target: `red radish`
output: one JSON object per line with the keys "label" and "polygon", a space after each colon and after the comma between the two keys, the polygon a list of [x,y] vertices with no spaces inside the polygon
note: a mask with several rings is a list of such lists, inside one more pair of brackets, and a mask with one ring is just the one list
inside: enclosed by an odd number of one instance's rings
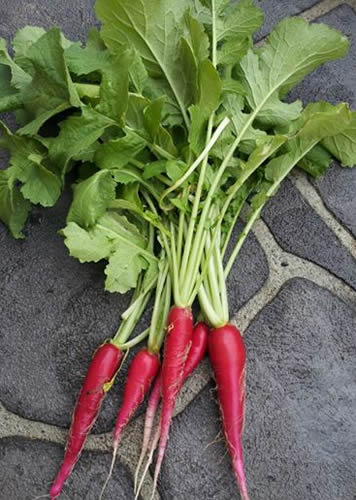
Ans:
{"label": "red radish", "polygon": [[138,474],[145,456],[148,449],[151,433],[152,435],[153,426],[156,413],[160,401],[161,395],[161,370],[156,378],[148,402],[145,418],[143,439],[143,443],[141,453],[136,469],[135,474],[134,488],[136,492],[138,478]]}
{"label": "red radish", "polygon": [[207,325],[203,322],[199,322],[194,328],[191,347],[184,367],[184,374],[182,384],[182,386],[185,381],[195,370],[204,357],[206,353],[208,345],[208,339],[209,329]]}
{"label": "red radish", "polygon": [[[208,342],[208,327],[205,323],[201,322],[194,327],[191,346],[184,368],[184,373],[182,381],[182,386],[185,381],[194,371],[206,354]],[[137,466],[135,474],[135,491],[137,483],[139,471],[149,446],[149,442],[153,427],[154,420],[160,399],[161,395],[161,385],[162,381],[160,372],[156,379],[148,401],[148,404],[145,419],[143,441],[141,453]]]}
{"label": "red radish", "polygon": [[112,475],[118,449],[121,437],[121,433],[132,417],[143,400],[160,368],[160,361],[157,353],[152,353],[145,348],[139,351],[134,358],[129,368],[127,379],[125,384],[122,404],[117,417],[114,431],[113,444],[113,456],[110,470],[101,492],[100,499],[101,499],[109,481]]}
{"label": "red radish", "polygon": [[172,307],[170,311],[168,319],[167,336],[165,342],[164,353],[164,357],[162,365],[162,408],[160,424],[161,432],[156,466],[154,478],[154,491],[156,486],[158,478],[168,440],[169,430],[178,393],[181,387],[183,379],[186,360],[191,346],[193,333],[193,318],[191,308]]}
{"label": "red radish", "polygon": [[127,424],[143,400],[160,368],[160,361],[157,353],[151,353],[146,349],[142,349],[137,353],[132,362],[129,369],[123,395],[123,402],[117,417],[114,433],[114,453],[117,448],[121,437],[121,433],[123,429]]}
{"label": "red radish", "polygon": [[75,406],[64,458],[62,465],[50,490],[50,498],[52,500],[58,497],[66,480],[70,475],[80,455],[87,437],[92,427],[95,422],[106,393],[119,367],[120,361],[122,357],[122,353],[113,343],[107,343],[100,346],[95,353],[89,366],[88,371]]}
{"label": "red radish", "polygon": [[242,436],[244,420],[245,402],[245,385],[246,363],[246,355],[244,343],[241,335],[237,328],[230,324],[210,331],[208,343],[209,356],[214,370],[217,385],[220,408],[222,416],[225,437],[232,460],[234,471],[240,490],[242,500],[248,500],[247,488],[244,468],[242,442]]}

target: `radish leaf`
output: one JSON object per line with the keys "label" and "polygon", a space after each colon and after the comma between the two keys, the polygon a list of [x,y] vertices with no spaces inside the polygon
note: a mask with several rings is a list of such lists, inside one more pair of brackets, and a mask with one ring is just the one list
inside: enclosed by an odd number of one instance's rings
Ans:
{"label": "radish leaf", "polygon": [[74,192],[74,196],[72,204],[67,217],[67,222],[75,222],[84,227],[89,227],[94,225],[101,216],[103,216],[111,201],[115,200],[115,191],[116,183],[112,176],[111,172],[107,170],[101,170],[85,180],[73,186]]}

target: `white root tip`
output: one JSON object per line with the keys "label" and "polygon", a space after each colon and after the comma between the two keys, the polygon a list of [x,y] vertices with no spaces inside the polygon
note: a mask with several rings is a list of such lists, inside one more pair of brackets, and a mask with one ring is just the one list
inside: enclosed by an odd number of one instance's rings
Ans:
{"label": "white root tip", "polygon": [[138,479],[139,473],[147,451],[148,446],[145,446],[145,444],[142,448],[141,454],[139,458],[135,472],[134,479],[134,492],[136,495],[138,484]]}
{"label": "white root tip", "polygon": [[[148,472],[149,468],[153,461],[153,455],[157,447],[158,441],[159,443],[160,433],[160,426],[157,427],[156,433],[152,442],[151,448],[150,451],[144,471],[142,476],[136,493],[135,500],[137,500],[140,493],[146,476]],[[155,487],[153,491],[153,497],[155,492]]]}
{"label": "white root tip", "polygon": [[112,460],[109,472],[107,477],[100,494],[99,499],[100,500],[104,499],[103,498],[104,493],[111,478],[113,473],[113,471],[115,464],[116,459],[118,450],[118,444],[116,444],[115,446],[114,444],[113,455]]}

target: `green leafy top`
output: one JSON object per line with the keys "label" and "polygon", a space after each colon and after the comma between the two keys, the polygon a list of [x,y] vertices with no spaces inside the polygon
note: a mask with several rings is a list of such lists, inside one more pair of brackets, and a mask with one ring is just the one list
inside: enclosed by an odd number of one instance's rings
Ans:
{"label": "green leafy top", "polygon": [[[310,24],[299,18],[284,19],[275,29],[260,48],[254,48],[253,33],[262,25],[263,13],[251,0],[241,0],[236,3],[224,0],[96,0],[96,12],[102,24],[101,31],[91,30],[86,45],[67,40],[57,27],[48,31],[35,27],[27,27],[19,31],[13,42],[15,55],[11,59],[4,40],[0,40],[0,112],[14,110],[20,127],[15,135],[4,124],[0,125],[0,146],[10,151],[9,168],[0,172],[0,218],[9,228],[14,237],[20,238],[32,202],[47,207],[56,203],[71,171],[77,179],[73,187],[73,200],[63,232],[69,252],[82,262],[106,260],[106,289],[123,293],[136,286],[144,272],[147,281],[158,272],[155,250],[164,247],[170,263],[176,303],[191,303],[201,283],[205,283],[204,259],[208,262],[210,253],[225,251],[238,215],[248,196],[252,196],[251,224],[291,169],[298,165],[314,176],[324,173],[334,156],[346,167],[356,163],[356,115],[344,104],[315,103],[304,108],[300,101],[289,103],[283,101],[289,91],[319,65],[346,55],[349,43],[343,34],[323,24]],[[159,239],[155,246],[152,238],[155,230]]]}

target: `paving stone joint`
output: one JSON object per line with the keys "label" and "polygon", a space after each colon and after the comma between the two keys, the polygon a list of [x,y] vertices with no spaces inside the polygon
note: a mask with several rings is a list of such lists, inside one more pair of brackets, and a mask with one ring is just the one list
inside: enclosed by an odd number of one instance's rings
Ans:
{"label": "paving stone joint", "polygon": [[[265,209],[229,278],[228,286],[234,320],[244,333],[249,357],[245,444],[248,481],[253,500],[355,500],[356,480],[355,368],[356,342],[356,169],[345,169],[335,164],[322,179],[312,180],[300,172],[295,172]],[[9,237],[4,227],[0,226],[1,257],[0,268],[0,500],[32,499],[45,493],[61,458],[72,406],[92,351],[103,338],[103,332],[115,332],[118,319],[129,298],[103,292],[103,274],[101,265],[81,265],[68,256],[57,230],[63,225],[70,198],[69,189],[57,207],[46,211],[34,210],[27,228],[27,239],[18,243]],[[220,431],[220,421],[209,364],[206,359],[186,385],[179,400],[156,499],[169,500],[229,500],[236,497],[236,487]],[[261,5],[266,15],[266,25],[255,36],[261,42],[279,20],[288,15],[300,15],[311,21],[324,22],[344,32],[351,40],[350,53],[346,58],[320,68],[291,93],[290,99],[301,98],[304,104],[316,100],[347,101],[356,110],[356,7],[356,0],[265,0]],[[89,27],[96,23],[93,13],[93,0],[66,1],[45,4],[40,0],[3,0],[0,4],[0,35],[10,40],[18,28],[28,24],[48,27],[58,24],[69,37],[84,40]],[[97,498],[110,463],[110,430],[123,392],[118,382],[107,400],[98,423],[63,497],[77,500]],[[132,475],[139,452],[143,421],[142,410],[127,429],[115,473],[106,493],[106,499],[132,498]],[[152,480],[150,474],[142,492],[142,500],[149,499]],[[0,161],[5,165],[6,157],[2,154]]]}

